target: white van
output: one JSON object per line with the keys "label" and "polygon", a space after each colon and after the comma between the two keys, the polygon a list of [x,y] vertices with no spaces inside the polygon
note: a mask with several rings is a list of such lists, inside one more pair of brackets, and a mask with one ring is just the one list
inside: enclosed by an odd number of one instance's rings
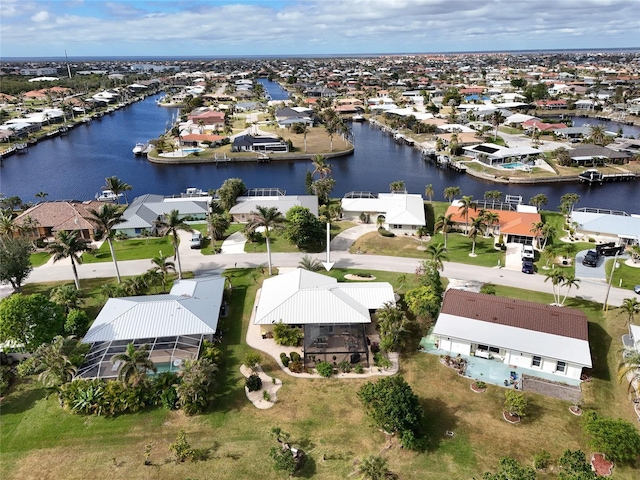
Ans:
{"label": "white van", "polygon": [[197,231],[192,234],[192,237],[190,243],[190,248],[193,249],[197,249],[201,248],[202,244],[202,234]]}

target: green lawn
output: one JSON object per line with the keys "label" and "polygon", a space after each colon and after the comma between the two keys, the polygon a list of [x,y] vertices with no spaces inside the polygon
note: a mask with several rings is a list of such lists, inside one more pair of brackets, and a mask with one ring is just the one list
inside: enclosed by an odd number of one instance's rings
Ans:
{"label": "green lawn", "polygon": [[[635,285],[640,285],[640,264],[635,264],[639,267],[632,267],[625,264],[623,260],[618,260],[618,266],[615,270],[613,278],[611,282],[611,286],[631,290],[630,297],[633,297],[633,289]],[[606,265],[607,279],[610,276],[613,265],[613,258],[606,260]]]}
{"label": "green lawn", "polygon": [[30,255],[30,260],[33,267],[38,267],[45,264],[51,258],[51,254],[47,252],[37,252]]}
{"label": "green lawn", "polygon": [[[299,477],[332,480],[354,478],[354,460],[368,454],[383,454],[391,470],[404,480],[477,478],[495,467],[500,457],[511,456],[530,466],[534,454],[545,448],[556,460],[567,447],[591,453],[582,434],[582,420],[568,413],[568,403],[528,393],[529,413],[517,427],[501,420],[503,388],[490,386],[484,395],[470,392],[469,380],[442,366],[436,357],[412,350],[402,353],[401,372],[421,401],[427,417],[429,445],[425,452],[417,453],[400,449],[396,438],[389,441],[364,414],[355,393],[366,379],[297,379],[283,374],[272,359],[262,358],[265,372],[284,381],[274,409],[257,410],[245,397],[239,366],[249,348],[244,340],[257,288],[262,278],[258,270],[229,270],[234,288],[229,296],[230,315],[221,320],[223,358],[216,387],[217,395],[206,415],[190,417],[156,408],[112,418],[74,416],[61,410],[54,395],[48,396],[32,379],[19,383],[3,401],[0,419],[0,477],[27,480],[104,478],[157,479],[214,478],[222,480],[243,478],[282,479],[272,468],[267,452],[274,443],[268,431],[274,426],[282,427],[308,454],[308,462]],[[614,310],[603,316],[600,305],[569,299],[566,306],[582,309],[588,316],[594,361],[593,381],[585,385],[584,409],[594,409],[603,414],[635,421],[631,405],[626,399],[626,388],[615,380],[620,334],[625,331],[624,318]],[[168,446],[182,428],[193,448],[210,448],[209,460],[180,463],[171,462]],[[496,286],[498,295],[550,303],[551,295]],[[617,463],[612,478],[623,480],[636,479],[637,469]],[[380,280],[398,286],[399,274],[370,271]],[[145,444],[152,443],[151,466],[143,466]],[[88,294],[99,288],[100,279],[83,282]],[[329,275],[343,277],[347,270],[333,269]],[[27,287],[43,291],[52,287],[48,285]],[[446,429],[456,432],[453,439],[444,436]],[[557,479],[553,473],[538,478]],[[407,288],[413,279],[407,274]]]}
{"label": "green lawn", "polygon": [[[138,238],[119,241],[115,240],[113,243],[115,254],[118,261],[145,259],[150,259],[159,255],[160,250],[164,256],[174,256],[171,236],[163,237]],[[84,263],[91,263],[108,262],[112,261],[108,243],[105,241],[100,248],[92,252],[85,253],[82,258]]]}
{"label": "green lawn", "polygon": [[[205,255],[213,255],[214,253],[213,245],[211,239],[207,236],[209,235],[207,223],[201,225],[193,225],[193,227],[202,233],[204,238],[203,243],[201,250],[201,253]],[[228,228],[223,239],[216,242],[216,248],[220,248],[224,240],[234,233],[242,230],[244,226],[243,224],[233,223]]]}

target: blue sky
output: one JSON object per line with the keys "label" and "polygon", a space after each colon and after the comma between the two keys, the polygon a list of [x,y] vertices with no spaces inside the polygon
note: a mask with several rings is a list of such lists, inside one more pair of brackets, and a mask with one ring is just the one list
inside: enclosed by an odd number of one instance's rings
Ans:
{"label": "blue sky", "polygon": [[182,56],[403,53],[466,51],[640,47],[640,0],[260,0],[158,0],[154,1],[54,0],[0,0],[0,56],[5,57],[34,57],[63,56],[65,49],[70,56]]}

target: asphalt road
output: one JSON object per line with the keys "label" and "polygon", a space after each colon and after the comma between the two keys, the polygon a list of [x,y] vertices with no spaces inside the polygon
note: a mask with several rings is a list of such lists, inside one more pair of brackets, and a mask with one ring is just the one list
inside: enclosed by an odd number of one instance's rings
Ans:
{"label": "asphalt road", "polygon": [[[497,267],[492,268],[445,262],[442,275],[447,278],[470,282],[490,283],[543,292],[552,293],[552,286],[550,282],[545,282],[545,276],[541,274],[528,275],[520,272]],[[267,264],[267,253],[252,253],[206,256],[194,251],[181,256],[183,271],[194,271],[196,275],[216,273],[228,268],[249,268]],[[379,256],[341,252],[331,252],[331,261],[335,263],[335,267],[357,269],[377,270],[408,273],[414,273],[420,261],[414,258]],[[28,278],[27,283],[35,283],[73,279],[71,265],[65,262],[60,264],[44,265],[35,269]],[[572,288],[569,296],[604,303],[607,292],[607,283],[592,279],[581,279],[578,289]],[[115,277],[113,262],[93,264],[84,264],[77,266],[80,279],[93,278]],[[117,262],[122,276],[142,274],[152,266],[149,259]],[[272,262],[275,267],[297,267],[302,255],[298,253],[273,253]],[[631,291],[613,287],[610,291],[608,302],[610,306],[620,306],[624,299],[636,295]],[[326,261],[326,253],[315,255],[321,261]]]}

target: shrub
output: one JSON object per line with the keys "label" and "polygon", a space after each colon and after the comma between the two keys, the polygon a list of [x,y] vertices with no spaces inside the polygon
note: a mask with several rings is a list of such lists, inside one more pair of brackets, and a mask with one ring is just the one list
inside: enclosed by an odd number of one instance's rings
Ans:
{"label": "shrub", "polygon": [[392,362],[381,352],[379,352],[374,354],[374,365],[380,368],[385,369],[389,368],[392,366]]}
{"label": "shrub", "polygon": [[542,450],[534,455],[533,463],[536,470],[541,470],[545,469],[549,466],[551,459],[550,453],[545,450]]}
{"label": "shrub", "polygon": [[263,393],[263,399],[267,401],[271,401],[271,397],[268,391],[265,390]]}
{"label": "shrub", "polygon": [[482,293],[490,295],[496,295],[496,287],[494,284],[490,283],[485,283],[487,284],[483,284],[480,290],[480,293]]}
{"label": "shrub", "polygon": [[289,370],[293,373],[302,373],[304,369],[304,364],[300,361],[291,361],[289,364]]}
{"label": "shrub", "polygon": [[292,351],[290,354],[290,357],[291,361],[296,362],[297,362],[301,361],[301,357],[296,351]]}
{"label": "shrub", "polygon": [[372,342],[370,346],[371,352],[374,354],[378,353],[380,350],[380,348],[378,342]]}
{"label": "shrub", "polygon": [[10,366],[6,365],[2,365],[0,368],[0,396],[5,394],[8,391],[13,374]]}
{"label": "shrub", "polygon": [[378,230],[378,234],[381,236],[386,237],[392,238],[390,237],[395,237],[395,235],[394,233],[389,231],[382,227],[381,226]]}
{"label": "shrub", "polygon": [[349,361],[343,360],[345,361],[340,362],[338,366],[339,370],[344,373],[350,373],[352,368],[352,367]]}
{"label": "shrub", "polygon": [[250,376],[246,378],[245,386],[246,386],[249,392],[258,391],[262,388],[262,381],[259,375],[257,374],[251,374]]}
{"label": "shrub", "polygon": [[187,458],[192,457],[194,452],[186,438],[186,432],[183,430],[181,430],[176,438],[175,442],[174,442],[169,445],[169,449],[174,453],[176,462],[184,462]]}
{"label": "shrub", "polygon": [[298,328],[281,323],[279,323],[274,325],[274,338],[275,342],[279,345],[288,346],[297,346],[299,340],[301,336],[301,332]]}
{"label": "shrub", "polygon": [[83,336],[87,329],[89,325],[90,321],[88,314],[84,310],[76,309],[71,309],[68,314],[65,321],[64,330],[67,335]]}
{"label": "shrub", "polygon": [[245,355],[244,362],[243,362],[245,366],[251,369],[253,369],[260,365],[260,363],[262,359],[260,353],[254,351],[250,351]]}
{"label": "shrub", "polygon": [[356,364],[354,368],[354,372],[358,374],[363,374],[364,372],[364,367],[360,364]]}
{"label": "shrub", "polygon": [[505,393],[505,397],[504,406],[508,413],[520,417],[524,417],[527,405],[527,401],[522,393],[514,390],[506,390]]}
{"label": "shrub", "polygon": [[371,278],[374,276],[370,273],[362,272],[359,272],[355,273],[356,276],[362,278]]}
{"label": "shrub", "polygon": [[481,389],[485,389],[486,387],[486,383],[482,381],[476,381],[475,384],[476,388]]}
{"label": "shrub", "polygon": [[323,377],[328,378],[332,376],[333,374],[333,365],[330,363],[325,361],[321,361],[316,364],[316,369],[319,375]]}
{"label": "shrub", "polygon": [[288,356],[283,352],[280,354],[280,358],[282,362],[284,367],[288,367],[290,362],[290,360]]}

